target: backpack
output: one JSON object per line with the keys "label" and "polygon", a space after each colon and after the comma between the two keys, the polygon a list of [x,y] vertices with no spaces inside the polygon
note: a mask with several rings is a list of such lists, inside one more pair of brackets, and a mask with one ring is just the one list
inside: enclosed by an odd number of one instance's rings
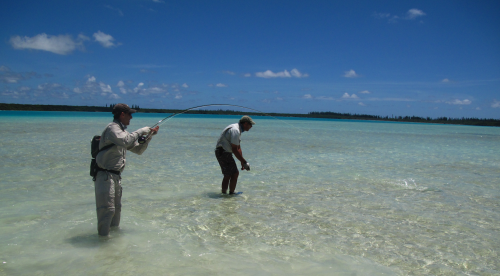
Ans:
{"label": "backpack", "polygon": [[95,159],[100,151],[105,150],[111,148],[115,144],[111,144],[102,148],[103,149],[99,149],[99,145],[101,137],[102,136],[96,135],[92,138],[91,143],[91,155],[92,157],[90,167],[90,176],[92,176],[94,181],[96,180],[96,176],[98,171],[99,171],[99,167],[97,165],[96,159]]}

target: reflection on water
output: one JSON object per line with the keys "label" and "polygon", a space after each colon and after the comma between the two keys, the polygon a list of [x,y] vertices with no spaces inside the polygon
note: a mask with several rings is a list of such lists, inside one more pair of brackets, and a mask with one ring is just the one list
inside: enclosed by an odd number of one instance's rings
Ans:
{"label": "reflection on water", "polygon": [[[0,116],[3,131],[15,135],[16,139],[7,139],[1,149],[0,184],[0,238],[0,274],[11,275],[153,274],[218,275],[495,275],[500,273],[498,257],[500,221],[500,188],[497,180],[500,174],[499,130],[495,128],[409,124],[391,124],[363,122],[293,120],[294,129],[273,119],[256,118],[257,125],[241,137],[244,156],[252,163],[252,172],[241,172],[237,190],[245,192],[237,197],[219,194],[222,176],[212,151],[221,129],[239,118],[191,116],[179,116],[164,125],[143,156],[127,155],[127,168],[123,175],[124,196],[121,227],[113,229],[108,239],[97,236],[93,185],[88,172],[90,137],[101,132],[110,116],[33,118]],[[134,116],[130,130],[156,122],[159,118]]]}

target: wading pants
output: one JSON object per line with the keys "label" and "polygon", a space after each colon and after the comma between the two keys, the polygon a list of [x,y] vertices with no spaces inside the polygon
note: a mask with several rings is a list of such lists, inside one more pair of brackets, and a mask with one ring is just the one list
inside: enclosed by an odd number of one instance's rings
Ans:
{"label": "wading pants", "polygon": [[121,182],[121,176],[116,174],[105,171],[99,171],[97,174],[95,183],[95,189],[96,205],[98,224],[98,234],[102,236],[108,236],[111,226],[119,226],[120,220],[122,191]]}

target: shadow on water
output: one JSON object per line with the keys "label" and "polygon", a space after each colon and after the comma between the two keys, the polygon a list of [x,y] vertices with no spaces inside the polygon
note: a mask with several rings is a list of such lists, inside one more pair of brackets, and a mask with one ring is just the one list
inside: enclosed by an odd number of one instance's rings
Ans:
{"label": "shadow on water", "polygon": [[208,192],[204,194],[206,195],[205,196],[210,198],[217,199],[231,198],[239,196],[243,192],[239,192],[237,193],[232,195],[219,193],[213,192]]}
{"label": "shadow on water", "polygon": [[427,188],[427,187],[418,191],[423,192],[442,192],[442,190],[435,188],[431,188],[433,187]]}
{"label": "shadow on water", "polygon": [[75,236],[67,239],[66,241],[76,247],[85,248],[89,248],[98,247],[104,243],[110,240],[110,237],[104,237],[100,236],[96,233],[91,233],[93,234],[87,234]]}
{"label": "shadow on water", "polygon": [[66,241],[76,247],[83,248],[93,248],[101,246],[114,239],[118,238],[124,234],[119,228],[112,227],[109,236],[100,236],[96,233],[78,235],[70,238],[66,239]]}

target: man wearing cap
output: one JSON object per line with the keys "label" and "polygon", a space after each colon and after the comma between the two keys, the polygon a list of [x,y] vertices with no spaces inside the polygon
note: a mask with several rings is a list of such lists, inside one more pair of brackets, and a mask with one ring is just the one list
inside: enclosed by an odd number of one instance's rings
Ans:
{"label": "man wearing cap", "polygon": [[146,140],[139,143],[139,137],[146,135],[151,131],[153,135],[157,134],[159,126],[154,128],[144,127],[131,133],[127,132],[126,129],[129,124],[133,114],[137,111],[130,108],[128,105],[120,103],[115,105],[112,112],[114,116],[113,122],[109,123],[102,133],[98,148],[102,149],[109,145],[114,145],[99,152],[96,158],[96,161],[99,168],[95,180],[95,189],[96,205],[98,221],[98,234],[102,236],[108,236],[111,226],[119,226],[120,220],[122,191],[121,180],[121,172],[124,170],[126,161],[126,151],[128,150],[140,155],[146,150],[151,139],[152,135]]}
{"label": "man wearing cap", "polygon": [[232,156],[233,154],[241,163],[241,170],[245,169],[249,170],[249,166],[247,162],[243,157],[240,142],[241,133],[245,131],[249,131],[255,123],[249,116],[243,116],[238,123],[232,124],[225,128],[217,142],[215,151],[215,155],[219,163],[224,176],[222,182],[222,193],[226,194],[229,185],[229,194],[234,194],[235,189],[237,184],[237,180],[239,175],[239,171]]}

